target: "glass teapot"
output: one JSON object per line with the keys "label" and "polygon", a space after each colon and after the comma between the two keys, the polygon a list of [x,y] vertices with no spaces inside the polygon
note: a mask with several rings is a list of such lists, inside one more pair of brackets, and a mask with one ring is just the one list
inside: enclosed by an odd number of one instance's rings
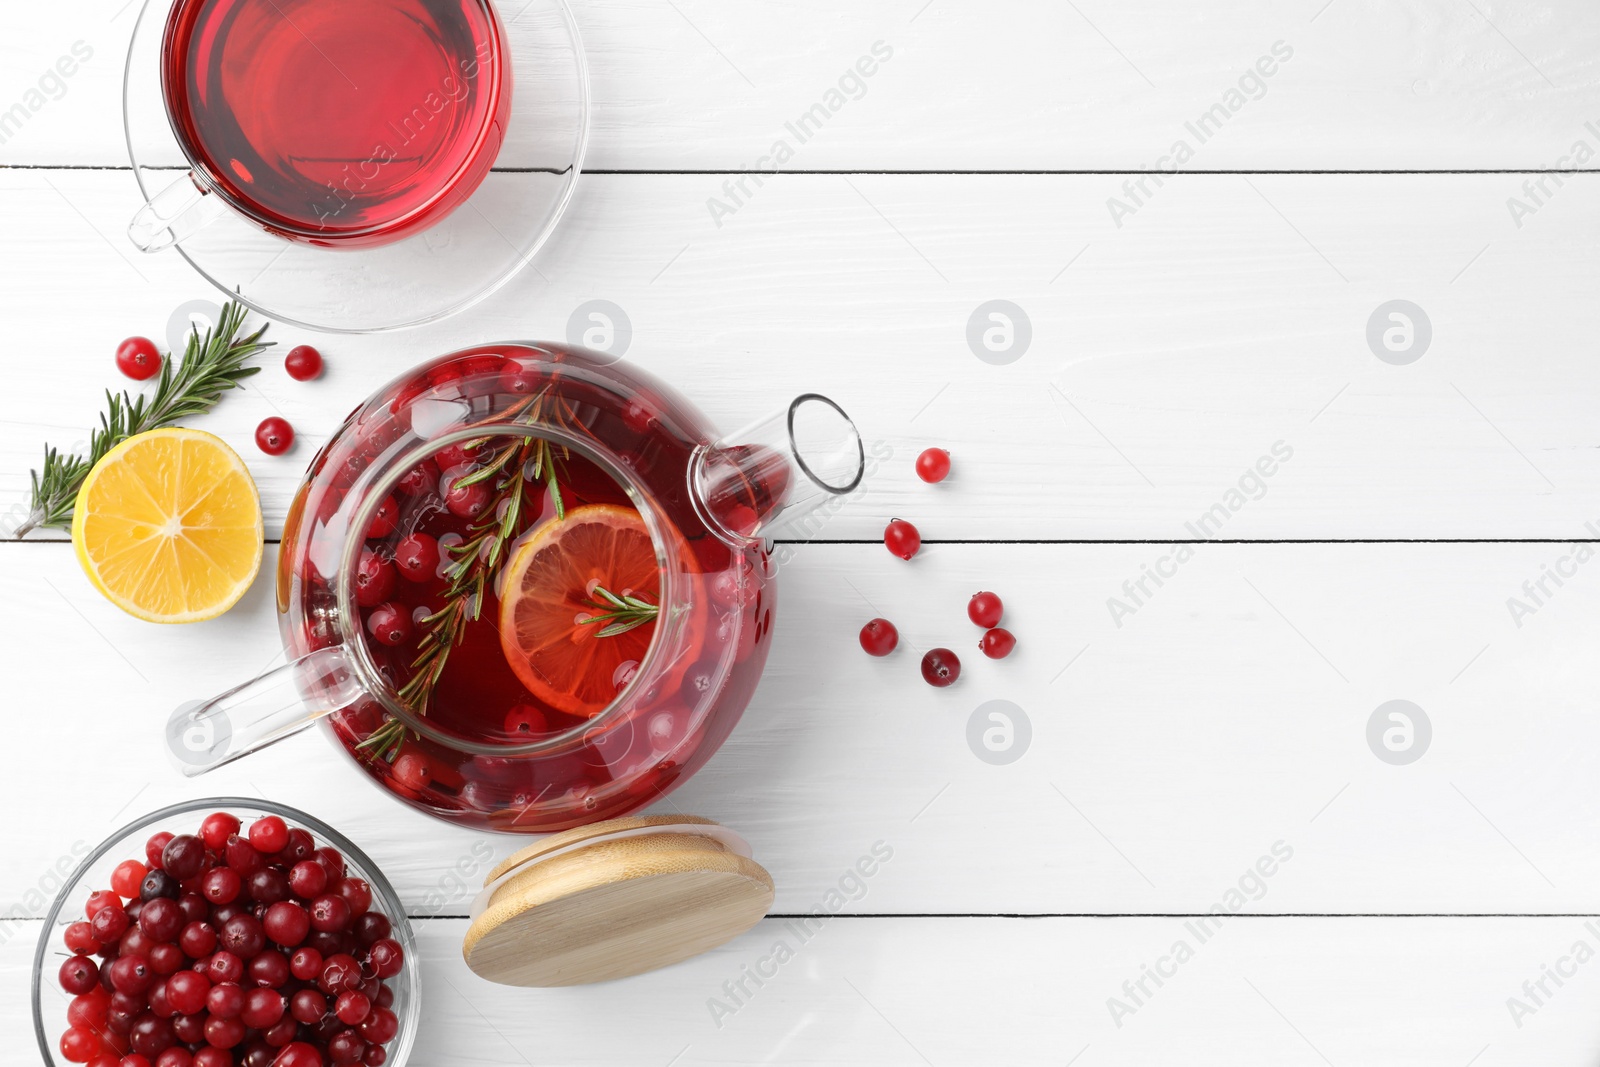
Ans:
{"label": "glass teapot", "polygon": [[664,796],[703,765],[726,738],[753,694],[771,644],[776,590],[769,540],[802,516],[858,487],[865,467],[861,438],[841,407],[810,393],[738,434],[719,439],[702,413],[653,376],[599,353],[561,345],[512,343],[478,347],[436,359],[390,383],[352,413],[312,463],[285,519],[275,593],[288,664],[215,698],[179,708],[168,724],[168,745],[186,774],[198,775],[321,721],[358,767],[403,801],[448,821],[502,832],[550,832],[627,814]]}

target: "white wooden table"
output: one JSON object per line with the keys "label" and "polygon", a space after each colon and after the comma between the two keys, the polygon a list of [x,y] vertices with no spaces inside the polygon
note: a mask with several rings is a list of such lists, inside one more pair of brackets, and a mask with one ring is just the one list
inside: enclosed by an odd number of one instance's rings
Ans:
{"label": "white wooden table", "polygon": [[[420,358],[482,340],[561,336],[575,307],[607,298],[632,319],[630,357],[672,379],[728,427],[807,387],[837,396],[889,459],[815,543],[795,547],[769,676],[729,745],[673,801],[743,830],[780,885],[774,917],[724,949],[668,971],[604,987],[522,992],[481,984],[458,958],[470,877],[516,845],[432,823],[369,789],[313,734],[192,784],[166,770],[158,731],[171,706],[258,672],[278,648],[265,580],[224,619],[175,631],[134,622],[97,597],[56,535],[0,544],[8,825],[0,861],[0,1061],[32,1059],[25,989],[48,872],[75,842],[198,790],[282,798],[340,825],[384,866],[419,920],[428,1004],[416,1064],[1293,1064],[1568,1065],[1600,1055],[1600,786],[1600,564],[1586,558],[1600,531],[1600,180],[1587,170],[1600,146],[1600,10],[1584,0],[1238,0],[1215,2],[574,0],[592,62],[596,108],[590,164],[567,222],[531,271],[469,315],[395,337],[327,338],[275,328],[279,343],[319,342],[332,369],[315,387],[292,383],[276,364],[199,424],[240,444],[260,482],[273,538],[303,462],[358,398]],[[135,11],[123,0],[10,4],[0,48],[0,108],[28,108],[0,146],[1,502],[12,530],[43,442],[80,442],[115,377],[110,352],[126,334],[160,335],[182,301],[214,295],[174,256],[140,257],[121,236],[138,199],[118,127],[121,62]],[[1003,593],[1020,651],[1002,664],[970,654],[959,686],[928,689],[911,653],[876,662],[855,648],[855,630],[878,606],[915,646],[973,647],[964,600],[982,586]],[[878,42],[893,53],[784,168],[717,221],[707,206]],[[991,766],[968,748],[968,717],[995,698],[1025,709],[1032,740],[1020,760]],[[1422,758],[1397,766],[1368,746],[1368,720],[1388,700],[1412,701],[1431,726]],[[1006,365],[979,360],[966,337],[974,311],[998,298],[1023,310],[1031,343]],[[1432,328],[1426,351],[1369,347],[1368,319],[1393,299],[1416,304]],[[876,843],[894,854],[803,944],[787,919],[819,906]],[[298,452],[274,461],[246,447],[255,422],[276,411],[301,430]],[[874,543],[890,514],[914,519],[931,543],[909,567]],[[958,475],[936,490],[914,479],[910,460],[929,443],[952,450]],[[72,78],[27,95],[79,40],[94,53]],[[782,939],[796,952],[759,987],[749,979]]]}

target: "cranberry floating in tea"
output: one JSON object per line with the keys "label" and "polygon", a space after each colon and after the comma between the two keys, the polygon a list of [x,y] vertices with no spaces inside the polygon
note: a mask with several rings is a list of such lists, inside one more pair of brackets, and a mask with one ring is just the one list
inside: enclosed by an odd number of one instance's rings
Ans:
{"label": "cranberry floating in tea", "polygon": [[179,709],[169,726],[168,741],[187,774],[198,774],[323,719],[350,757],[381,785],[415,806],[451,821],[508,832],[549,832],[628,814],[660,798],[701,767],[731,731],[756,687],[771,641],[777,584],[767,540],[861,482],[865,458],[857,430],[836,403],[812,393],[798,397],[776,415],[725,439],[681,396],[642,371],[598,353],[563,346],[507,344],[472,349],[428,363],[387,386],[352,415],[315,459],[286,519],[275,589],[289,665],[205,703]]}

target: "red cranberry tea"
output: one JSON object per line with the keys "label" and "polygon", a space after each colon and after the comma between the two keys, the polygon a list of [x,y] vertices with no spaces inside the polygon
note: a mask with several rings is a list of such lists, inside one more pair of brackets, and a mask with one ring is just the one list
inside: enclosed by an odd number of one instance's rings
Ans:
{"label": "red cranberry tea", "polygon": [[179,0],[170,16],[163,52],[163,87],[173,130],[196,168],[238,209],[285,236],[348,246],[380,244],[407,236],[440,220],[475,191],[498,153],[510,110],[511,76],[500,24],[488,0]]}
{"label": "red cranberry tea", "polygon": [[[278,584],[285,638],[294,656],[358,640],[388,699],[362,699],[329,719],[338,738],[380,784],[438,816],[501,830],[546,832],[627,813],[656,800],[703,764],[727,736],[758,682],[770,640],[773,594],[765,553],[756,545],[737,550],[711,531],[689,490],[691,460],[713,437],[701,416],[649,376],[624,364],[597,362],[588,353],[511,345],[447,356],[396,382],[351,418],[318,457],[286,523]],[[364,521],[364,537],[343,570],[347,528]],[[339,605],[340,582],[348,591],[349,615]]]}
{"label": "red cranberry tea", "polygon": [[514,744],[537,740],[578,727],[607,709],[635,674],[650,645],[661,603],[661,575],[650,532],[620,485],[588,459],[539,438],[492,437],[447,447],[409,471],[380,506],[353,579],[370,653],[407,706],[426,711],[430,723],[460,737]]}

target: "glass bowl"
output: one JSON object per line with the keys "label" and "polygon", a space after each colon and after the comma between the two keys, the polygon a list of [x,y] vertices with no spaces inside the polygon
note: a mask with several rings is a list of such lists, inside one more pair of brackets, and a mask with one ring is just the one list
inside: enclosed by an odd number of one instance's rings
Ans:
{"label": "glass bowl", "polygon": [[[475,305],[505,285],[528,264],[551,235],[571,200],[586,151],[590,106],[587,65],[578,28],[565,0],[519,0],[499,6],[513,77],[511,110],[503,145],[489,174],[467,200],[434,226],[394,243],[371,248],[333,249],[286,241],[226,207],[211,222],[158,255],[180,254],[207,280],[272,321],[335,333],[368,333],[411,327],[441,319]],[[183,177],[190,165],[170,125],[161,87],[160,62],[164,31],[173,0],[145,0],[134,30],[124,77],[123,107],[126,139],[135,179],[147,203]]]}
{"label": "glass bowl", "polygon": [[54,978],[60,963],[68,954],[61,940],[65,927],[83,917],[83,906],[91,892],[108,887],[114,867],[127,858],[143,861],[146,840],[156,832],[196,833],[203,816],[214,811],[229,812],[248,825],[256,816],[275,815],[311,833],[319,846],[332,846],[345,857],[348,872],[370,884],[374,909],[390,918],[393,938],[404,948],[405,964],[399,975],[387,981],[395,994],[392,1008],[400,1024],[397,1034],[387,1045],[387,1067],[403,1067],[411,1051],[420,1019],[421,983],[415,937],[397,893],[370,858],[348,839],[318,819],[289,806],[254,798],[214,797],[182,802],[150,813],[116,831],[89,852],[66,881],[47,914],[34,957],[31,995],[35,1030],[44,1062],[51,1067],[75,1067],[58,1050],[59,1037],[67,1029],[66,1012],[71,998]]}

